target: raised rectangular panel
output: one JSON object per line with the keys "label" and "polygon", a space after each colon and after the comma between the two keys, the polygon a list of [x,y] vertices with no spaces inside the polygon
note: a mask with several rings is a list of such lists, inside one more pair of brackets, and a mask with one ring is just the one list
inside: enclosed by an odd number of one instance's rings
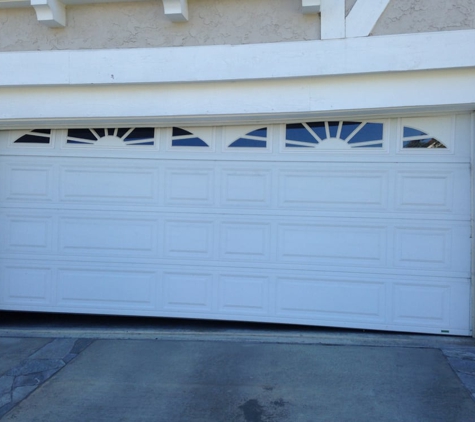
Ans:
{"label": "raised rectangular panel", "polygon": [[293,277],[277,277],[277,315],[282,316],[291,316],[312,319],[317,323],[316,317],[324,320],[337,320],[382,322],[384,318],[384,282],[372,282],[341,280],[336,279],[330,280]]}
{"label": "raised rectangular panel", "polygon": [[229,313],[264,314],[268,312],[268,305],[269,301],[268,294],[268,285],[269,281],[268,277],[252,276],[238,274],[222,275],[219,279],[219,306],[220,310]]}
{"label": "raised rectangular panel", "polygon": [[157,201],[157,190],[155,184],[157,171],[152,169],[144,169],[142,165],[140,169],[122,168],[91,168],[87,167],[69,168],[61,168],[61,200],[66,201],[75,201],[102,203],[116,202],[122,204],[138,203],[146,205]]}
{"label": "raised rectangular panel", "polygon": [[279,177],[279,205],[286,208],[313,209],[318,208],[333,209],[345,209],[354,210],[358,209],[369,210],[380,210],[386,208],[387,196],[387,172],[371,172],[342,170],[341,172],[316,171],[308,172],[282,171]]}
{"label": "raised rectangular panel", "polygon": [[397,209],[414,211],[419,210],[425,212],[437,211],[442,212],[453,211],[453,203],[454,179],[452,173],[442,172],[429,174],[421,172],[401,173],[397,174],[397,195],[396,199]]}
{"label": "raised rectangular panel", "polygon": [[393,304],[393,323],[399,324],[425,326],[447,328],[450,324],[450,285],[423,283],[419,284],[415,283],[395,283],[393,287],[393,292],[392,296]]}
{"label": "raised rectangular panel", "polygon": [[6,226],[2,232],[6,233],[5,246],[6,251],[15,252],[45,252],[51,250],[52,244],[52,222],[50,217],[45,217],[17,216],[9,215],[4,218]]}
{"label": "raised rectangular panel", "polygon": [[270,171],[260,170],[230,169],[225,169],[222,173],[222,206],[245,207],[266,207],[270,205],[271,197],[271,175]]}
{"label": "raised rectangular panel", "polygon": [[7,169],[6,183],[4,196],[7,200],[36,201],[52,201],[52,167],[48,166],[32,166],[9,165]]}
{"label": "raised rectangular panel", "polygon": [[402,267],[436,269],[447,269],[451,268],[451,251],[453,239],[451,228],[400,227],[396,227],[395,238],[395,249],[396,267]]}
{"label": "raised rectangular panel", "polygon": [[191,168],[167,168],[165,174],[165,205],[196,206],[209,206],[214,204],[213,169]]}
{"label": "raised rectangular panel", "polygon": [[435,270],[442,269],[460,272],[464,272],[468,275],[470,271],[471,231],[470,222],[448,224],[444,227],[439,226],[431,226],[430,224],[421,222],[417,227],[413,226],[404,226],[395,228],[395,255],[397,267],[416,268],[431,270]]}
{"label": "raised rectangular panel", "polygon": [[26,264],[19,266],[6,266],[3,272],[4,282],[4,297],[5,303],[11,303],[24,305],[33,304],[50,304],[52,292],[51,287],[52,272],[50,268],[30,266]]}
{"label": "raised rectangular panel", "polygon": [[253,260],[269,260],[270,256],[270,243],[271,225],[268,223],[248,223],[242,222],[230,223],[226,222],[221,225],[221,232],[220,255],[222,259]]}
{"label": "raised rectangular panel", "polygon": [[166,257],[201,258],[211,258],[213,254],[213,223],[209,221],[189,220],[180,220],[166,220],[164,225],[165,229],[164,246],[164,253]]}
{"label": "raised rectangular panel", "polygon": [[58,304],[86,309],[90,308],[141,309],[152,309],[155,305],[155,299],[156,272],[143,271],[105,270],[66,268],[58,270]]}
{"label": "raised rectangular panel", "polygon": [[309,264],[326,263],[340,265],[346,264],[379,266],[384,265],[386,253],[386,228],[378,226],[359,226],[355,222],[354,225],[314,224],[303,225],[295,224],[283,224],[278,227],[278,254],[280,261],[289,262],[297,262]]}
{"label": "raised rectangular panel", "polygon": [[213,279],[211,274],[202,274],[194,272],[165,272],[163,277],[164,293],[164,307],[166,310],[189,311],[210,311],[212,308],[212,291]]}
{"label": "raised rectangular panel", "polygon": [[60,221],[60,248],[64,253],[90,255],[99,256],[103,255],[116,256],[136,256],[145,255],[149,256],[156,253],[156,244],[157,222],[154,220],[111,217],[109,218],[96,218],[78,217],[76,218],[62,218]]}

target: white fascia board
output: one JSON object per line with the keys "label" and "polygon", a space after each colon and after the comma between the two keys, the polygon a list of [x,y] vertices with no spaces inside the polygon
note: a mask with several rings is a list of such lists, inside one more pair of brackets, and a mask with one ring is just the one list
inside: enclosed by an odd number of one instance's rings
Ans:
{"label": "white fascia board", "polygon": [[87,85],[103,85],[177,83],[222,81],[264,80],[280,78],[295,78],[405,71],[475,67],[475,55],[472,50],[475,43],[475,30],[439,32],[317,41],[307,41],[233,46],[229,45],[211,46],[132,49],[25,52],[0,52],[0,86]]}
{"label": "white fascia board", "polygon": [[211,124],[229,122],[243,123],[260,120],[279,120],[308,117],[397,115],[415,113],[465,111],[475,109],[475,72],[471,69],[440,70],[341,76],[333,76],[279,80],[173,84],[152,84],[113,86],[14,87],[0,88],[0,103],[9,105],[0,109],[0,129],[78,126],[99,121],[103,124],[152,124],[156,126],[181,123],[186,124]]}

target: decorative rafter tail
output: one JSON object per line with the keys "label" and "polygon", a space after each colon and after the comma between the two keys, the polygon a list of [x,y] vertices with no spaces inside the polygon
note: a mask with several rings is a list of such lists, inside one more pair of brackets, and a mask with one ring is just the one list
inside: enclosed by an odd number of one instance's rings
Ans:
{"label": "decorative rafter tail", "polygon": [[49,27],[66,27],[66,8],[64,4],[59,0],[31,0],[31,4],[34,8],[39,22]]}
{"label": "decorative rafter tail", "polygon": [[174,22],[183,22],[188,21],[188,5],[187,0],[163,0],[164,12],[169,19]]}

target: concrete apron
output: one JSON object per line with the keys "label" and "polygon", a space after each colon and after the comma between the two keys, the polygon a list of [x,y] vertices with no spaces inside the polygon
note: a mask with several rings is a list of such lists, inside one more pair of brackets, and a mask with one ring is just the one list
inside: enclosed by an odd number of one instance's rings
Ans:
{"label": "concrete apron", "polygon": [[[95,339],[72,337],[82,327],[40,327],[35,337],[35,326],[28,332],[25,326],[16,328],[17,337],[6,337],[6,329],[12,335],[15,328],[10,326],[0,330],[0,371],[0,417],[6,421],[131,421],[202,422],[359,421],[457,421],[466,422],[475,421],[475,344],[473,339],[379,333],[366,333],[289,328],[279,330],[275,326],[264,328],[196,326],[188,327],[184,323],[181,327],[157,327],[130,331],[130,327],[96,327]],[[96,335],[102,330],[110,335]],[[44,336],[49,331],[51,338]]]}

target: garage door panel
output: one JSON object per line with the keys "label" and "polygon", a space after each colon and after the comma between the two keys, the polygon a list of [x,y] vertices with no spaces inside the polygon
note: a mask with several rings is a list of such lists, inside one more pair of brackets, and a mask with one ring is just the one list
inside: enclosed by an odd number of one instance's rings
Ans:
{"label": "garage door panel", "polygon": [[54,223],[52,217],[45,215],[42,216],[37,214],[32,215],[17,213],[15,214],[9,213],[0,217],[0,223],[1,243],[3,252],[8,253],[53,253],[53,231]]}
{"label": "garage door panel", "polygon": [[272,249],[271,241],[272,235],[272,224],[265,222],[251,222],[226,220],[220,223],[220,243],[218,248],[221,259],[228,260],[254,261],[263,262],[269,262],[273,256],[271,255]]}
{"label": "garage door panel", "polygon": [[[301,163],[297,164],[260,162],[239,166],[237,162],[230,166],[218,163],[212,167],[183,162],[179,165],[169,163],[165,160],[156,160],[153,165],[145,166],[138,161],[134,167],[125,160],[108,160],[106,165],[101,161],[92,166],[90,158],[84,165],[78,165],[79,160],[72,160],[73,166],[61,166],[58,178],[53,164],[42,166],[32,161],[19,164],[10,161],[5,164],[5,178],[0,181],[5,204],[37,203],[40,208],[42,204],[56,204],[63,207],[86,207],[91,205],[117,207],[146,205],[182,210],[193,207],[215,208],[218,197],[223,212],[239,208],[275,214],[289,212],[314,214],[346,212],[348,216],[365,214],[371,212],[376,216],[403,216],[429,214],[436,218],[444,218],[450,215],[459,218],[470,219],[469,201],[465,199],[470,195],[469,168],[467,164],[436,165],[432,164],[418,164],[417,171],[405,164],[350,163],[346,165],[322,163],[315,170],[315,163]],[[164,183],[160,184],[159,171],[163,171]],[[214,177],[219,168],[219,178]]]}
{"label": "garage door panel", "polygon": [[59,251],[66,254],[73,254],[109,256],[118,256],[122,255],[133,256],[158,256],[156,239],[157,229],[157,221],[138,217],[133,219],[114,216],[99,218],[78,216],[74,217],[60,217],[59,222]]}
{"label": "garage door panel", "polygon": [[126,308],[138,310],[143,309],[156,309],[156,293],[157,275],[155,271],[139,271],[115,270],[87,269],[60,267],[57,272],[57,286],[58,292],[57,305],[75,308],[108,308],[121,309]]}
{"label": "garage door panel", "polygon": [[74,166],[60,168],[60,200],[63,202],[85,202],[94,204],[113,203],[151,205],[158,204],[158,169],[147,169],[143,167],[133,169],[125,167],[109,167],[101,168],[82,166]]}
{"label": "garage door panel", "polygon": [[178,260],[199,260],[220,266],[239,261],[264,265],[264,267],[294,265],[318,269],[324,266],[348,266],[351,270],[360,267],[385,269],[389,273],[402,269],[432,272],[445,271],[466,276],[470,270],[470,222],[451,223],[437,220],[414,221],[385,219],[332,218],[324,217],[316,219],[255,215],[223,215],[195,213],[195,217],[166,213],[97,212],[64,212],[53,218],[44,212],[19,212],[15,214],[10,209],[0,220],[2,251],[7,254],[44,254],[56,259],[87,256],[105,263],[129,259],[133,262],[150,262],[169,259]]}
{"label": "garage door panel", "polygon": [[1,194],[4,201],[28,201],[29,203],[42,202],[50,202],[54,200],[54,169],[52,165],[37,165],[30,163],[6,163],[5,166],[4,176],[0,182]]}
{"label": "garage door panel", "polygon": [[214,224],[213,220],[209,218],[205,219],[189,219],[165,218],[164,223],[164,257],[175,258],[213,259],[214,255],[215,243],[214,236]]}
{"label": "garage door panel", "polygon": [[270,290],[271,278],[268,276],[260,276],[257,274],[249,274],[230,273],[219,275],[218,283],[219,297],[219,309],[225,313],[235,314],[268,315],[270,312]]}
{"label": "garage door panel", "polygon": [[160,265],[150,263],[146,265],[111,263],[106,266],[100,263],[49,261],[52,265],[24,265],[22,259],[13,264],[3,261],[1,289],[3,309],[49,310],[75,312],[92,312],[121,313],[133,315],[178,316],[230,319],[273,321],[324,325],[437,333],[448,330],[453,334],[468,334],[470,278],[437,277],[407,274],[403,276],[358,272],[292,269],[235,268],[231,270],[229,266],[197,266],[165,263]]}
{"label": "garage door panel", "polygon": [[163,292],[164,310],[180,312],[212,312],[213,308],[214,288],[214,278],[212,273],[188,271],[164,271],[163,276]]}
{"label": "garage door panel", "polygon": [[399,267],[430,270],[443,269],[457,271],[470,271],[470,241],[471,231],[470,224],[448,225],[450,224],[431,224],[427,222],[421,222],[416,226],[415,224],[395,227],[395,267]]}
{"label": "garage door panel", "polygon": [[371,226],[364,223],[342,224],[335,224],[335,222],[323,222],[319,224],[281,224],[278,228],[278,259],[287,262],[332,263],[339,265],[352,265],[383,266],[386,260],[387,250],[387,228],[379,225]]}
{"label": "garage door panel", "polygon": [[450,322],[450,287],[446,285],[409,283],[395,283],[393,287],[393,303],[394,315],[393,320],[395,323],[404,324],[420,325],[422,321],[426,325],[441,327],[448,327]]}
{"label": "garage door panel", "polygon": [[399,171],[397,175],[396,204],[396,211],[433,213],[437,212],[444,213],[450,213],[468,216],[470,212],[469,204],[466,198],[470,191],[469,180],[469,167],[448,171],[438,169],[434,169],[431,173],[426,170],[417,171]]}
{"label": "garage door panel", "polygon": [[53,272],[50,267],[38,265],[18,264],[20,265],[5,265],[3,269],[0,273],[2,276],[2,282],[0,285],[4,303],[13,305],[18,304],[24,304],[44,306],[51,306],[53,302]]}
{"label": "garage door panel", "polygon": [[215,205],[214,168],[205,168],[193,166],[193,164],[186,165],[188,166],[165,168],[165,185],[164,187],[165,205],[170,206],[206,206],[210,207]]}
{"label": "garage door panel", "polygon": [[252,169],[241,168],[225,168],[221,170],[220,178],[221,184],[221,206],[226,207],[241,207],[264,208],[271,208],[273,195],[272,188],[272,171],[269,169],[256,168]]}
{"label": "garage door panel", "polygon": [[355,170],[350,168],[343,172],[315,171],[310,172],[294,171],[282,171],[279,175],[279,206],[285,208],[314,208],[362,210],[387,210],[387,196],[389,185],[389,177],[388,172],[378,172]]}
{"label": "garage door panel", "polygon": [[392,310],[391,323],[403,327],[407,327],[407,331],[426,331],[430,327],[434,328],[434,332],[460,334],[466,329],[470,314],[469,303],[467,299],[470,295],[470,281],[451,278],[433,279],[427,278],[409,277],[402,281],[397,281],[393,283],[390,296],[392,301]]}
{"label": "garage door panel", "polygon": [[[312,314],[317,318],[336,320],[343,320],[370,321],[374,323],[383,323],[385,319],[384,305],[385,301],[385,286],[383,282],[373,281],[369,282],[340,279],[320,274],[312,278],[296,277],[277,277],[277,315],[309,318]],[[347,291],[348,295],[341,295],[342,291]]]}

